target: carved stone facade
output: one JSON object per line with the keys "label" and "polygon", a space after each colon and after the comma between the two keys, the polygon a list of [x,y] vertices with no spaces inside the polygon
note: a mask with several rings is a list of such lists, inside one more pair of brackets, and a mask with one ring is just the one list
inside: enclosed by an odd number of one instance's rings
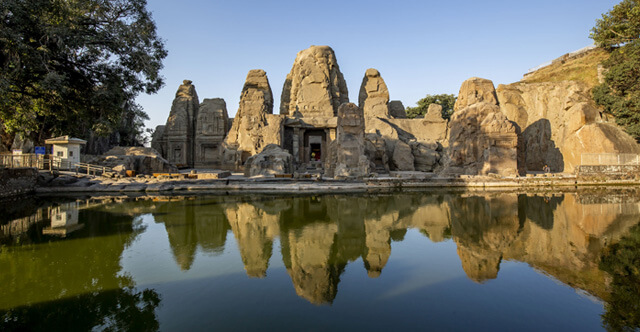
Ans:
{"label": "carved stone facade", "polygon": [[[571,172],[579,165],[581,153],[592,152],[640,153],[640,146],[597,109],[588,95],[588,89],[575,82],[545,83],[516,83],[495,88],[492,81],[475,77],[463,82],[450,120],[442,119],[442,106],[431,104],[424,118],[408,119],[401,101],[390,101],[389,88],[378,70],[371,68],[366,70],[358,95],[358,106],[349,103],[347,86],[339,67],[335,53],[329,46],[313,46],[299,52],[283,86],[279,114],[273,114],[273,93],[265,71],[258,69],[249,71],[241,96],[236,119],[228,118],[225,102],[221,99],[205,99],[200,105],[194,85],[187,79],[178,89],[166,125],[157,127],[151,145],[166,159],[177,166],[210,168],[217,167],[245,170],[247,174],[312,173],[338,177],[364,177],[374,173],[384,174],[393,171],[410,171],[431,172],[442,175],[481,175],[496,174],[511,176],[528,171],[539,171],[546,164],[555,172]],[[256,157],[271,143],[285,151],[276,150],[272,145],[261,157]]]}
{"label": "carved stone facade", "polygon": [[157,126],[152,139],[151,146],[159,152],[165,159],[179,167],[200,167],[221,163],[221,145],[229,129],[228,126],[229,120],[224,100],[219,98],[211,99],[206,99],[200,105],[195,87],[190,80],[185,80],[178,90],[165,126]]}

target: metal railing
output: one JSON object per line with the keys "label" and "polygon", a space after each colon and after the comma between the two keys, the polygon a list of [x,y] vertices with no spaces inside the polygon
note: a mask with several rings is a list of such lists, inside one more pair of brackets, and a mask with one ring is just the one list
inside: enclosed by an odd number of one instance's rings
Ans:
{"label": "metal railing", "polygon": [[636,154],[626,154],[604,153],[583,153],[581,156],[581,165],[586,166],[614,165],[640,165],[640,155]]}

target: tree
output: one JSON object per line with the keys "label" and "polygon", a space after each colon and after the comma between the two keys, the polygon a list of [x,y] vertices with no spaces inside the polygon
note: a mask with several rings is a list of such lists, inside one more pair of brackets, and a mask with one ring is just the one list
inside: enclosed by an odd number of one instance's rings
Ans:
{"label": "tree", "polygon": [[592,30],[591,38],[601,47],[611,50],[610,58],[602,63],[606,70],[603,83],[593,88],[593,98],[599,105],[603,106],[605,111],[615,116],[616,122],[624,128],[626,132],[633,136],[636,140],[640,141],[640,0],[624,0],[596,21],[596,25]]}
{"label": "tree", "polygon": [[135,97],[140,93],[155,93],[163,86],[163,79],[158,75],[167,54],[162,40],[157,36],[155,23],[146,8],[146,0],[3,0],[0,4],[0,119],[9,133],[25,133],[37,142],[41,142],[50,135],[70,134],[82,137],[90,131],[100,135],[107,135],[117,131],[132,131],[135,137],[142,129],[142,120],[149,118],[135,102]]}
{"label": "tree", "polygon": [[457,98],[454,94],[443,94],[433,95],[427,94],[425,98],[420,99],[417,103],[417,107],[407,107],[406,109],[407,117],[412,118],[424,116],[427,112],[429,105],[434,103],[442,106],[442,117],[448,120],[453,112],[453,108]]}
{"label": "tree", "polygon": [[596,26],[592,28],[592,32],[590,36],[599,46],[608,47],[620,46],[630,42],[637,41],[640,36],[640,0],[624,0],[606,14],[603,14],[601,19],[596,20]]}

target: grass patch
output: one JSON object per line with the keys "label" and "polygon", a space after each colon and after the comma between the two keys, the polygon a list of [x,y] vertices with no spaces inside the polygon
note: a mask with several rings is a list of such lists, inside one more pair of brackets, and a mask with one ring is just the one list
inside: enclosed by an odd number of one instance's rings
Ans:
{"label": "grass patch", "polygon": [[609,58],[610,53],[601,48],[596,48],[578,57],[564,61],[559,61],[548,66],[542,68],[523,78],[520,82],[529,83],[555,82],[566,81],[579,81],[584,82],[591,87],[599,84],[598,79],[598,65],[603,61]]}

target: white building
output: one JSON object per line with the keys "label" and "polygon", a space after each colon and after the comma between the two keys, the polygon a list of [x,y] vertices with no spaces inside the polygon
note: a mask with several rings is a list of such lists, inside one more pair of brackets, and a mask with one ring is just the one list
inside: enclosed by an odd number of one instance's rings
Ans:
{"label": "white building", "polygon": [[61,168],[73,168],[76,163],[80,163],[80,149],[81,145],[85,145],[87,142],[84,140],[78,138],[74,138],[67,136],[62,136],[60,137],[52,138],[45,140],[45,144],[49,145],[53,145],[52,156],[61,163]]}

